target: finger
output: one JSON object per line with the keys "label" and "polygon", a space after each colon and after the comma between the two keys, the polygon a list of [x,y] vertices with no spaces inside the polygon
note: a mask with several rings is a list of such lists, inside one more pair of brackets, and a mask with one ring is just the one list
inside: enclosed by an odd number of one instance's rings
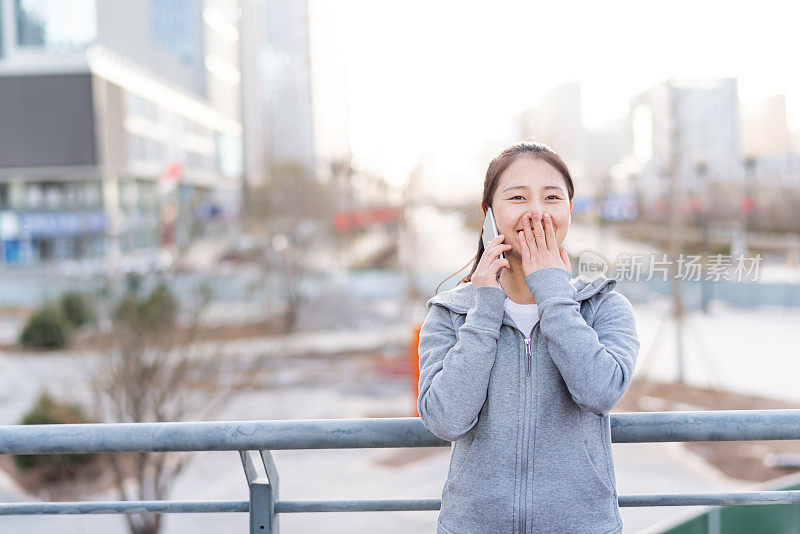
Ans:
{"label": "finger", "polygon": [[525,220],[523,226],[523,231],[525,235],[525,240],[529,249],[530,256],[533,256],[537,248],[535,238],[533,234],[532,225],[532,220],[528,212],[525,216]]}
{"label": "finger", "polygon": [[489,258],[486,260],[490,262],[494,259],[500,256],[501,253],[506,251],[511,248],[511,245],[502,243],[492,247],[484,252],[484,257]]}
{"label": "finger", "polygon": [[480,267],[486,263],[486,258],[490,256],[490,251],[503,241],[504,237],[504,234],[500,234],[489,241],[478,263],[478,267]]}
{"label": "finger", "polygon": [[561,249],[560,254],[561,258],[569,273],[572,274],[572,269],[571,264],[568,253],[566,247],[565,247]]}
{"label": "finger", "polygon": [[500,253],[512,248],[510,244],[504,244],[504,243],[496,246],[489,250],[487,254],[490,258],[494,258],[500,255]]}
{"label": "finger", "polygon": [[558,247],[553,223],[552,218],[548,212],[545,212],[543,217],[544,221],[544,225],[546,244],[547,248],[552,251],[557,251]]}
{"label": "finger", "polygon": [[499,258],[490,263],[489,271],[496,275],[500,268],[505,267],[510,267],[508,260]]}
{"label": "finger", "polygon": [[527,260],[531,258],[531,254],[524,231],[518,231],[518,240],[520,244],[520,251],[522,258]]}
{"label": "finger", "polygon": [[532,219],[533,219],[533,233],[536,245],[538,250],[543,251],[547,248],[545,238],[545,234],[544,229],[542,225],[541,216],[538,212],[534,212]]}

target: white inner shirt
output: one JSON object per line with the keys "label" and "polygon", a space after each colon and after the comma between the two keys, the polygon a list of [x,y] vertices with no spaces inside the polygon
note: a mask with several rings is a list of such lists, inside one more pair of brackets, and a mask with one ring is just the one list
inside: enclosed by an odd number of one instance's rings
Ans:
{"label": "white inner shirt", "polygon": [[539,319],[538,312],[538,304],[519,304],[514,302],[507,296],[504,302],[504,308],[506,312],[512,319],[522,333],[526,338],[530,337],[533,328]]}

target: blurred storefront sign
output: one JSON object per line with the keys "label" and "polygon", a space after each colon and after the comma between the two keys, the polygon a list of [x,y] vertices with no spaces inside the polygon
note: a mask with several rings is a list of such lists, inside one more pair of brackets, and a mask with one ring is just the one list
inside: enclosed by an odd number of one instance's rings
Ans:
{"label": "blurred storefront sign", "polygon": [[52,211],[30,212],[3,212],[0,216],[0,235],[3,239],[24,238],[33,238],[64,237],[88,234],[96,234],[104,232],[106,228],[106,216],[102,210],[94,210],[90,211]]}
{"label": "blurred storefront sign", "polygon": [[29,261],[34,258],[44,259],[54,257],[71,257],[80,249],[95,247],[87,239],[102,240],[101,236],[107,229],[107,217],[103,210],[88,210],[86,211],[32,211],[24,212],[6,211],[0,212],[0,244],[2,251],[2,262],[13,264],[23,261]]}

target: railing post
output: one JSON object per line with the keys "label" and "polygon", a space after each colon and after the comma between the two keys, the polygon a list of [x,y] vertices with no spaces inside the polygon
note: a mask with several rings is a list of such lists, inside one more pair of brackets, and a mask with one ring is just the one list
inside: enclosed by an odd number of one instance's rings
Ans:
{"label": "railing post", "polygon": [[260,459],[257,451],[239,451],[249,487],[250,503],[250,534],[279,534],[279,525],[277,516],[275,512],[275,503],[278,498],[278,478],[277,469],[269,450],[260,450]]}
{"label": "railing post", "polygon": [[721,529],[720,520],[721,520],[719,507],[714,507],[709,510],[708,515],[708,534],[721,534]]}

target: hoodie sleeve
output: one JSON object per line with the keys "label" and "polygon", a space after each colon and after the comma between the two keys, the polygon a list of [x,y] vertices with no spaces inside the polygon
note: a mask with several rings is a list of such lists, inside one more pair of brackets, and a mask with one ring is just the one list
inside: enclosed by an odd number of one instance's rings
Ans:
{"label": "hoodie sleeve", "polygon": [[560,268],[551,267],[533,271],[524,279],[539,307],[540,315],[540,328],[547,341],[550,354],[574,400],[582,410],[602,415],[608,414],[625,392],[631,380],[638,354],[639,345],[633,309],[626,296],[616,292],[611,292],[601,300],[597,308],[593,326],[589,326],[580,313],[579,302],[575,299],[576,291],[570,280],[570,273]]}
{"label": "hoodie sleeve", "polygon": [[455,441],[468,432],[477,422],[479,413],[486,399],[490,373],[495,360],[500,327],[502,323],[505,292],[500,288],[481,286],[475,289],[475,304],[468,310],[464,324],[456,331],[448,309],[438,304],[432,304],[420,331],[419,344],[419,360],[420,374],[417,407],[422,423],[436,436],[449,441]]}

